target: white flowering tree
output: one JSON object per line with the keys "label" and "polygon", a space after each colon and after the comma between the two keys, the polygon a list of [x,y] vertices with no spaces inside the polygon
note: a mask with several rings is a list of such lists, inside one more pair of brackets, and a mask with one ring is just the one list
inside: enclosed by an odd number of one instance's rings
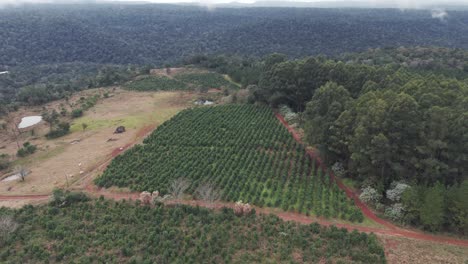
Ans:
{"label": "white flowering tree", "polygon": [[364,188],[363,187],[361,195],[359,196],[360,200],[366,203],[374,205],[378,204],[382,197],[382,195],[375,189],[369,186]]}
{"label": "white flowering tree", "polygon": [[401,198],[403,194],[410,186],[404,183],[400,182],[394,182],[391,184],[391,188],[386,191],[386,197],[393,202],[400,202]]}

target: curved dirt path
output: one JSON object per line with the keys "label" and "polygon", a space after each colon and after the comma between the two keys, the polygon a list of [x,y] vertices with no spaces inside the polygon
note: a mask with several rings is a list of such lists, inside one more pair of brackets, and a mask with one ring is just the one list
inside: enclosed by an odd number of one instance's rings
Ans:
{"label": "curved dirt path", "polygon": [[[302,214],[290,212],[279,211],[273,208],[263,208],[252,206],[258,214],[273,214],[285,221],[292,221],[303,224],[317,223],[326,226],[331,226],[333,225],[339,228],[344,228],[350,231],[355,230],[361,232],[378,234],[401,237],[409,238],[453,245],[468,247],[468,240],[457,239],[448,237],[437,236],[416,232],[401,229],[397,230],[362,226],[343,223],[336,223],[321,217],[310,217]],[[185,205],[198,206],[213,209],[220,209],[224,207],[230,208],[234,208],[234,203],[221,202],[211,203],[194,200],[173,200],[165,203],[165,204],[170,205],[184,204]]]}
{"label": "curved dirt path", "polygon": [[[319,156],[313,151],[307,148],[306,151],[309,156],[316,161],[317,165],[325,172],[329,172],[330,177],[337,185],[340,189],[344,191],[349,198],[352,199],[366,217],[387,228],[388,229],[363,227],[357,226],[353,226],[345,224],[334,224],[338,227],[343,227],[349,229],[356,229],[363,232],[372,232],[382,234],[412,238],[440,243],[444,243],[462,246],[468,246],[468,240],[457,239],[448,237],[438,236],[423,233],[405,229],[398,227],[390,222],[376,216],[372,210],[359,199],[357,194],[353,192],[350,188],[344,185],[342,181],[335,176],[332,170],[328,170],[326,166]],[[275,115],[280,122],[284,125],[298,143],[305,145],[302,141],[300,136],[286,121],[282,115],[275,111]],[[304,223],[308,223],[309,220],[304,220],[308,217],[299,215],[296,217],[292,217],[290,213],[278,213],[284,216],[283,219],[286,220],[291,216],[291,220],[301,222],[301,216],[303,219]],[[325,221],[324,225],[328,225]]]}
{"label": "curved dirt path", "polygon": [[[336,178],[332,170],[328,170],[325,164],[317,154],[311,150],[306,148],[306,152],[312,159],[316,161],[316,163],[324,172],[328,172],[332,181],[336,182],[339,188],[345,192],[347,196],[355,202],[356,206],[358,206],[366,217],[381,225],[386,227],[390,229],[398,229],[398,227],[391,223],[385,220],[378,217],[373,213],[371,209],[364,204],[353,191],[342,183],[342,181]],[[302,141],[299,135],[287,122],[282,115],[276,112],[275,114],[277,118],[288,130],[292,135],[295,140],[299,143],[305,145]]]}
{"label": "curved dirt path", "polygon": [[[282,211],[272,208],[263,208],[252,206],[257,212],[263,214],[274,214],[285,221],[292,221],[304,224],[310,224],[315,222],[321,225],[328,226],[334,225],[339,228],[345,228],[350,231],[355,230],[362,232],[409,238],[453,245],[468,247],[468,240],[457,239],[448,237],[438,236],[413,231],[400,228],[385,220],[378,217],[363,203],[359,199],[355,193],[334,176],[330,170],[330,176],[347,195],[350,198],[354,200],[356,204],[362,211],[365,216],[384,226],[383,228],[368,227],[343,223],[338,223],[319,217],[310,217],[302,214]],[[131,200],[135,200],[139,199],[139,193],[121,192],[115,192],[97,187],[93,184],[91,174],[97,170],[104,170],[113,158],[136,143],[143,137],[152,131],[152,127],[144,127],[138,134],[134,142],[128,144],[121,148],[115,149],[107,158],[81,179],[83,181],[79,189],[95,197],[103,196],[109,199],[120,200],[124,199]],[[167,205],[172,205],[181,204],[204,207],[214,209],[219,209],[223,207],[233,208],[235,204],[224,202],[209,203],[201,201],[191,200],[175,200],[166,202]],[[0,201],[11,200],[44,200],[49,199],[50,194],[42,194],[39,195],[0,196]],[[280,114],[276,113],[276,116],[279,120],[288,130],[297,142],[303,144],[299,135],[284,119]],[[307,152],[317,163],[323,170],[327,170],[327,168],[318,156],[311,150],[307,148]]]}

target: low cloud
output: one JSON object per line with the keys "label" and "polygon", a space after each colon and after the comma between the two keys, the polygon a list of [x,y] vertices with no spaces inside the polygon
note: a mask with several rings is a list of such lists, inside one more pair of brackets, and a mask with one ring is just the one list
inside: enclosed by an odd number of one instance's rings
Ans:
{"label": "low cloud", "polygon": [[437,19],[438,19],[442,22],[445,22],[448,16],[448,14],[445,10],[439,9],[433,9],[432,11],[431,9],[431,14],[432,18]]}

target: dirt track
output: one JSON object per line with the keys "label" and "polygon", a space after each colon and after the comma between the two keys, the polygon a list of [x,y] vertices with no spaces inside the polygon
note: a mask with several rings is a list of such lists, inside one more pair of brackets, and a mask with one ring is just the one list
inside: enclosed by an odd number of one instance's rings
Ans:
{"label": "dirt track", "polygon": [[[281,211],[270,208],[264,208],[254,207],[258,213],[267,214],[274,214],[286,221],[293,221],[304,224],[309,224],[315,222],[327,226],[334,225],[340,228],[345,228],[349,230],[357,230],[363,232],[410,238],[440,243],[468,247],[468,240],[457,239],[448,237],[430,235],[400,228],[385,220],[378,217],[363,203],[359,199],[356,194],[332,174],[334,173],[330,171],[330,175],[337,184],[339,188],[346,192],[347,196],[355,201],[356,205],[360,208],[365,216],[382,225],[383,228],[366,227],[357,225],[339,223],[335,223],[329,220],[323,218],[311,217],[301,214]],[[103,196],[109,199],[119,200],[124,199],[131,199],[135,200],[139,198],[139,193],[114,192],[96,187],[92,183],[91,172],[88,175],[84,177],[80,189],[93,196]],[[107,159],[96,167],[97,170],[104,170],[113,158],[139,141],[151,131],[150,127],[146,127],[141,130],[133,143],[125,145],[123,149],[117,149],[112,152]],[[224,207],[233,208],[234,204],[230,203],[219,202],[211,204],[200,201],[186,200],[180,201],[170,201],[166,204],[183,204],[218,209]],[[0,201],[15,200],[47,200],[51,195],[45,194],[42,195],[0,196]],[[276,114],[276,116],[298,142],[302,144],[301,138],[295,130],[291,128],[280,114]],[[327,168],[318,156],[311,150],[306,151],[317,163],[323,170],[327,170]]]}
{"label": "dirt track", "polygon": [[[333,171],[329,170],[329,174],[332,180],[335,181],[339,188],[344,191],[349,198],[353,199],[355,203],[366,217],[387,228],[388,229],[359,227],[354,227],[350,225],[344,225],[336,224],[336,226],[351,229],[356,229],[365,232],[371,232],[396,236],[400,236],[404,237],[449,244],[464,246],[468,246],[468,240],[455,239],[447,237],[436,236],[413,231],[400,228],[389,222],[376,216],[369,207],[366,206],[351,189],[344,185],[341,180],[335,177]],[[279,120],[289,131],[297,142],[303,144],[303,143],[299,135],[285,120],[279,113],[274,113]],[[306,151],[311,158],[315,160],[317,164],[321,167],[323,171],[328,171],[327,167],[317,155],[312,150],[308,149]],[[292,217],[292,220],[301,222],[300,219]],[[326,225],[328,223],[320,223]],[[282,218],[286,220],[288,219]]]}

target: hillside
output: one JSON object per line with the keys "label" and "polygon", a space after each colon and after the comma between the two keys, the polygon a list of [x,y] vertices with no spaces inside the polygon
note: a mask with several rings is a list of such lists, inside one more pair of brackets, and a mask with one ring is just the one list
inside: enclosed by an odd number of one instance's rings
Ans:
{"label": "hillside", "polygon": [[375,47],[429,45],[449,47],[468,48],[468,16],[466,11],[449,11],[448,17],[443,20],[432,18],[430,10],[364,9],[252,8],[218,8],[214,10],[192,6],[154,5],[107,5],[33,5],[0,9],[0,23],[3,29],[0,33],[0,69],[17,65],[45,64],[82,61],[90,63],[139,64],[159,64],[176,61],[193,54],[206,53],[222,53],[260,56],[274,52],[280,52],[296,57],[321,54],[339,54],[345,52],[360,51]]}
{"label": "hillside", "polygon": [[385,263],[384,251],[375,236],[344,229],[322,227],[318,224],[302,225],[291,222],[285,222],[272,215],[255,215],[237,216],[232,209],[223,209],[219,212],[198,207],[180,206],[173,208],[161,206],[137,206],[130,202],[115,202],[104,200],[83,201],[85,197],[76,194],[65,197],[56,195],[57,199],[48,206],[28,207],[13,211],[0,209],[0,219],[7,219],[4,215],[14,215],[18,225],[16,232],[0,240],[0,262],[5,263],[36,263],[40,262],[85,263],[256,263],[287,263],[329,261],[340,263]]}

